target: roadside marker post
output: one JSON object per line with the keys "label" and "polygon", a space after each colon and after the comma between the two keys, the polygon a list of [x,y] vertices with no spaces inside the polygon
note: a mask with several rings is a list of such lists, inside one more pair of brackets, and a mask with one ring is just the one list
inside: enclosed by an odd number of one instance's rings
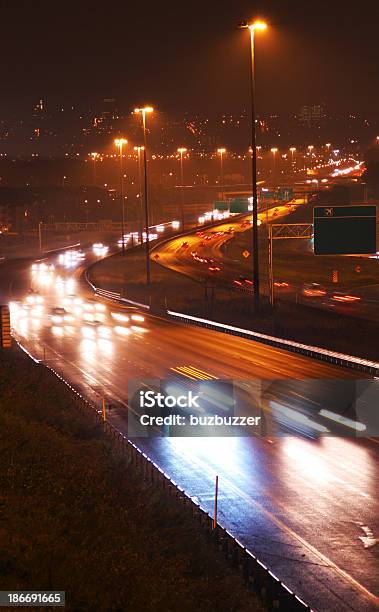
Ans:
{"label": "roadside marker post", "polygon": [[6,305],[2,305],[0,308],[0,334],[1,346],[4,348],[10,348],[12,340],[11,339],[10,320],[10,316],[9,307]]}
{"label": "roadside marker post", "polygon": [[104,396],[102,399],[102,416],[104,423],[106,420],[106,402]]}

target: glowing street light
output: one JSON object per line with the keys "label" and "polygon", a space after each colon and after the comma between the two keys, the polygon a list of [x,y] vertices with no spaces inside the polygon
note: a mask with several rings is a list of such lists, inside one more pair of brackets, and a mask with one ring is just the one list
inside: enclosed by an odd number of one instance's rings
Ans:
{"label": "glowing street light", "polygon": [[257,187],[257,160],[256,137],[255,95],[255,32],[265,31],[268,25],[259,19],[253,22],[244,24],[243,27],[249,30],[250,36],[251,75],[251,137],[252,159],[252,194],[253,200],[252,204],[253,208],[252,214],[253,226],[253,243],[252,247],[253,253],[253,271],[254,305],[256,314],[259,310],[260,306],[259,265],[258,236],[258,210]]}
{"label": "glowing street light", "polygon": [[294,172],[294,154],[296,151],[296,147],[290,147],[290,149],[289,149],[291,153],[291,164],[293,172]]}
{"label": "glowing street light", "polygon": [[312,145],[310,145],[306,148],[308,148],[309,154],[310,155],[311,155],[314,148],[314,146]]}
{"label": "glowing street light", "polygon": [[98,156],[99,158],[99,153],[95,152],[92,152],[91,155],[93,162],[93,183],[96,188],[96,163]]}
{"label": "glowing street light", "polygon": [[223,158],[226,152],[226,148],[219,148],[218,147],[217,152],[220,156],[220,179],[221,195],[221,199],[224,200],[224,185],[223,166]]}
{"label": "glowing street light", "polygon": [[257,20],[251,24],[247,24],[243,27],[247,27],[252,31],[258,30],[263,31],[267,29],[267,25],[266,23],[259,20]]}
{"label": "glowing street light", "polygon": [[123,154],[122,152],[123,146],[129,142],[124,138],[118,138],[114,140],[115,146],[119,149],[120,172],[120,195],[121,199],[122,221],[122,255],[125,255],[125,213],[124,192],[123,169]]}
{"label": "glowing street light", "polygon": [[276,153],[278,152],[278,148],[274,147],[272,149],[271,147],[271,152],[273,155],[273,172],[275,176],[276,174]]}
{"label": "glowing street light", "polygon": [[149,237],[149,220],[148,197],[148,187],[147,164],[147,141],[146,118],[146,114],[151,114],[154,110],[151,106],[146,106],[141,108],[136,108],[134,112],[142,116],[142,121],[144,144],[143,150],[144,162],[144,189],[145,211],[145,229],[146,239],[145,243],[146,249],[146,283],[148,288],[150,288],[150,282],[151,278],[150,271]]}
{"label": "glowing street light", "polygon": [[187,148],[183,147],[179,147],[177,150],[180,155],[181,180],[181,212],[182,226],[182,230],[184,230],[184,179],[183,158],[183,154],[187,152]]}
{"label": "glowing street light", "polygon": [[140,243],[143,244],[143,215],[142,192],[142,180],[141,157],[141,152],[145,148],[142,146],[134,146],[134,151],[136,151],[138,156],[138,168],[139,190],[139,194],[140,216]]}

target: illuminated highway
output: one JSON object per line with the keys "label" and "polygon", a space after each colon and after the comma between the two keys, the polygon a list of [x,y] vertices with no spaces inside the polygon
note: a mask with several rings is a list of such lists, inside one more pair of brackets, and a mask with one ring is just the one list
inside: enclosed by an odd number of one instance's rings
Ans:
{"label": "illuminated highway", "polygon": [[[213,511],[214,478],[217,473],[220,479],[219,520],[293,590],[317,610],[372,610],[379,606],[379,591],[376,579],[379,529],[378,486],[378,445],[376,440],[355,440],[351,438],[307,438],[290,435],[285,437],[249,438],[140,438],[136,441],[172,478],[209,511]],[[74,254],[53,258],[33,266],[22,264],[4,269],[1,281],[1,290],[13,300],[12,317],[16,335],[35,358],[44,360],[99,406],[103,395],[116,406],[107,417],[123,432],[127,432],[126,404],[128,379],[166,378],[182,367],[203,372],[210,377],[246,381],[256,378],[353,378],[353,372],[254,342],[203,329],[176,324],[132,310],[92,301],[79,278],[79,271],[100,254],[87,252],[82,255]]]}
{"label": "illuminated highway", "polygon": [[[273,276],[275,298],[290,300],[311,307],[372,321],[377,321],[379,316],[378,301],[378,291],[376,262],[372,261],[369,269],[365,260],[359,259],[360,267],[365,266],[365,280],[360,286],[354,278],[354,288],[347,288],[349,277],[351,283],[352,273],[348,271],[350,257],[340,258],[338,262],[329,260],[325,267],[313,254],[312,240],[285,240],[285,249],[280,250],[280,255],[276,254]],[[249,221],[251,216],[247,215],[241,219],[227,219],[219,225],[181,237],[174,238],[157,245],[153,250],[151,257],[155,262],[199,281],[215,284],[237,291],[253,292],[251,266],[252,248],[248,240],[244,241],[239,237],[251,227]],[[291,210],[291,206],[279,205],[259,213],[259,223],[263,225],[267,223],[279,223]],[[320,268],[343,268],[339,275],[345,278],[344,284],[331,287],[320,283],[319,278]],[[268,270],[267,255],[261,258],[260,270],[264,287],[268,280]],[[260,237],[260,251],[267,251],[267,236],[265,232]],[[310,286],[315,280],[319,286],[315,294]],[[292,265],[291,270],[286,267],[286,257],[290,258]],[[233,239],[237,239],[238,247],[233,248]],[[373,279],[370,285],[366,277]],[[279,267],[282,271],[282,277],[278,271]]]}
{"label": "illuminated highway", "polygon": [[[152,253],[151,258],[158,263],[199,280],[207,278],[239,288],[232,283],[241,275],[241,262],[236,260],[224,259],[223,246],[235,236],[244,232],[251,228],[251,214],[236,219],[228,218],[219,225],[210,229],[205,227],[203,231],[172,239],[156,246]],[[259,213],[259,225],[268,222],[278,221],[289,213],[291,206],[279,205]],[[247,257],[251,258],[251,251],[246,251]]]}

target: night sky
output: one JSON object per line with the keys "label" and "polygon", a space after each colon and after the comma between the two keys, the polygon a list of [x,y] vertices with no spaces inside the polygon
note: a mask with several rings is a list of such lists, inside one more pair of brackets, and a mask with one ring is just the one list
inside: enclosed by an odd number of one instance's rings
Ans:
{"label": "night sky", "polygon": [[10,3],[3,0],[1,4],[2,33],[0,41],[1,89],[0,112],[5,114],[11,109],[31,104],[40,98],[64,103],[81,101],[89,104],[97,97],[115,97],[127,105],[149,102],[164,110],[178,112],[240,110],[247,106],[249,89],[249,53],[247,32],[238,29],[238,23],[251,16],[260,15],[268,19],[271,27],[257,39],[257,66],[258,112],[294,112],[303,104],[324,102],[331,111],[376,111],[379,92],[377,34],[379,22],[378,2],[344,1],[315,2],[304,0],[260,2],[203,0],[151,3],[125,0],[108,2],[32,1]]}

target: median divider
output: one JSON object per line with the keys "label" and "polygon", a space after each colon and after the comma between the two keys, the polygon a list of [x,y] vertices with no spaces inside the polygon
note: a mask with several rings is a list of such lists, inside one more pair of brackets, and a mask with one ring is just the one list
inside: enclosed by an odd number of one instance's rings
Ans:
{"label": "median divider", "polygon": [[97,288],[91,283],[90,283],[94,290],[96,295],[104,299],[121,304],[131,305],[136,307],[145,309],[150,311],[150,305],[143,304],[123,297],[122,298],[121,294],[110,291]]}
{"label": "median divider", "polygon": [[198,502],[193,499],[176,483],[144,452],[131,440],[129,439],[108,420],[104,416],[101,408],[88,400],[49,364],[33,357],[16,337],[17,345],[25,352],[38,364],[44,366],[62,382],[70,392],[74,405],[82,412],[95,419],[103,429],[113,440],[119,450],[139,472],[141,476],[153,486],[163,490],[172,500],[176,504],[190,512],[201,533],[223,554],[229,563],[240,575],[246,587],[252,592],[256,593],[269,608],[285,612],[309,611],[311,608],[278,579],[272,572],[249,551],[228,531],[219,522],[214,528],[214,519]]}
{"label": "median divider", "polygon": [[214,321],[197,317],[183,313],[167,310],[167,315],[170,319],[178,321],[182,323],[201,327],[260,342],[265,344],[313,358],[338,366],[352,369],[375,376],[379,376],[379,363],[361,358],[313,346],[300,343],[294,341],[276,337]]}

